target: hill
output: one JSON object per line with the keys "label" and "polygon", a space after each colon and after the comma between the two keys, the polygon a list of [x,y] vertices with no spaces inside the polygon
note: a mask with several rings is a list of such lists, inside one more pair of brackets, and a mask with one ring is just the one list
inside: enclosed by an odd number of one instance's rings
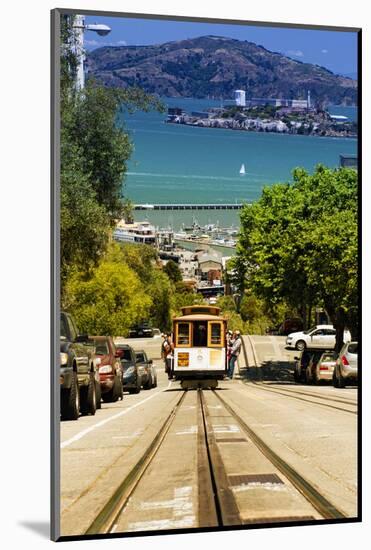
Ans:
{"label": "hill", "polygon": [[89,75],[108,86],[126,87],[136,85],[152,93],[156,93],[162,96],[232,98],[234,89],[245,89],[248,97],[271,97],[305,99],[310,89],[312,101],[327,104],[355,105],[357,101],[357,81],[347,77],[336,75],[323,67],[291,59],[279,53],[273,52],[251,42],[215,36],[205,36],[196,38],[147,46],[102,47],[89,53],[87,59]]}

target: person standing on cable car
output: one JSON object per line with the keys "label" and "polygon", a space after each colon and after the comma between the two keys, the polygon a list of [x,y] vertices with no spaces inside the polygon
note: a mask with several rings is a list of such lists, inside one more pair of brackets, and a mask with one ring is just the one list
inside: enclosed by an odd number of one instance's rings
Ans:
{"label": "person standing on cable car", "polygon": [[169,334],[164,342],[164,347],[163,345],[165,360],[165,372],[167,373],[168,377],[169,380],[173,378],[172,371],[173,353],[174,349],[174,345],[172,341],[171,335]]}
{"label": "person standing on cable car", "polygon": [[235,364],[240,353],[241,347],[242,342],[240,336],[240,331],[236,330],[235,330],[232,337],[231,344],[230,357],[229,361],[228,376],[231,379],[233,379]]}

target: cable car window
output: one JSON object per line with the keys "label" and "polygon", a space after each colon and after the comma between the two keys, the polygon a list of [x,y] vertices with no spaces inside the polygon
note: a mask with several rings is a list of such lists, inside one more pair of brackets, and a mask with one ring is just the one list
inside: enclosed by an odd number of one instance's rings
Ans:
{"label": "cable car window", "polygon": [[194,323],[193,340],[193,346],[196,347],[207,347],[208,343],[208,339],[207,322],[205,321],[199,321]]}
{"label": "cable car window", "polygon": [[188,323],[178,323],[177,328],[177,345],[180,345],[178,346],[184,345],[189,346],[190,344],[190,324]]}
{"label": "cable car window", "polygon": [[221,343],[221,324],[219,323],[211,323],[211,344],[214,345],[220,345]]}

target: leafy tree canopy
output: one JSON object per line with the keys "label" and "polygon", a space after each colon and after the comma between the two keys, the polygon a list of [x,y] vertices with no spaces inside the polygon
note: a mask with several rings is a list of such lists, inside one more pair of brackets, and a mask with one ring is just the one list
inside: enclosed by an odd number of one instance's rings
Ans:
{"label": "leafy tree canopy", "polygon": [[237,257],[233,264],[238,277],[259,296],[274,305],[284,301],[290,306],[302,311],[316,305],[324,306],[335,324],[337,323],[337,312],[341,307],[345,312],[352,312],[350,322],[354,323],[357,300],[357,173],[350,169],[333,170],[319,165],[312,176],[302,169],[293,171],[293,184],[279,184],[264,188],[260,201],[244,207],[241,213],[241,229]]}
{"label": "leafy tree canopy", "polygon": [[177,263],[172,260],[169,260],[166,264],[163,269],[164,271],[168,276],[171,281],[175,283],[182,281],[182,275],[179,267]]}
{"label": "leafy tree canopy", "polygon": [[76,84],[76,75],[78,60],[73,29],[74,15],[63,16],[61,22],[61,77],[60,81],[61,115],[60,177],[61,185],[61,286],[62,304],[65,300],[66,283],[70,274],[80,271],[87,273],[100,262],[109,242],[109,236],[117,219],[130,213],[131,205],[123,196],[124,182],[127,166],[133,147],[124,124],[125,116],[137,109],[145,111],[152,109],[162,110],[163,106],[159,100],[138,88],[118,89],[98,86],[91,80],[83,90],[78,90]]}
{"label": "leafy tree canopy", "polygon": [[74,313],[81,330],[90,334],[101,335],[126,336],[130,327],[144,317],[148,316],[152,303],[151,299],[145,291],[138,276],[127,264],[115,261],[111,258],[106,258],[95,268],[91,277],[87,278],[80,272],[70,277],[67,286],[68,306]]}

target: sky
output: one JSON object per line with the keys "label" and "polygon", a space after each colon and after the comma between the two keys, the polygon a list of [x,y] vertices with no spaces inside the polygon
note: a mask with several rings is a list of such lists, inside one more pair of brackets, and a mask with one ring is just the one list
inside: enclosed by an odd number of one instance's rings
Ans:
{"label": "sky", "polygon": [[103,46],[138,45],[158,44],[170,41],[179,40],[212,34],[250,41],[262,46],[271,51],[278,52],[301,62],[317,64],[326,68],[337,74],[342,74],[356,79],[357,63],[357,33],[352,32],[266,27],[255,26],[191,22],[148,19],[141,19],[114,17],[104,17],[99,15],[86,17],[86,23],[105,23],[111,28],[111,33],[105,37],[100,37],[95,32],[85,31],[84,42],[87,51]]}

